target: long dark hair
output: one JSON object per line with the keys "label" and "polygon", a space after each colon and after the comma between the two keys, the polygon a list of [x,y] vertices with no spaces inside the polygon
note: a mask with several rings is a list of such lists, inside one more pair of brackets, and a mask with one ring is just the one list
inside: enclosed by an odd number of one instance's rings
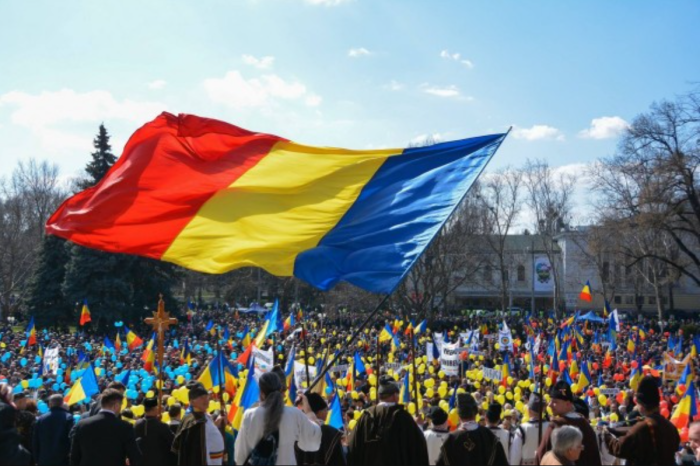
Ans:
{"label": "long dark hair", "polygon": [[260,377],[259,382],[260,391],[265,395],[265,399],[262,405],[265,409],[264,430],[263,435],[266,436],[278,430],[281,420],[284,408],[284,402],[283,395],[281,391],[283,387],[279,378],[275,373],[265,373]]}

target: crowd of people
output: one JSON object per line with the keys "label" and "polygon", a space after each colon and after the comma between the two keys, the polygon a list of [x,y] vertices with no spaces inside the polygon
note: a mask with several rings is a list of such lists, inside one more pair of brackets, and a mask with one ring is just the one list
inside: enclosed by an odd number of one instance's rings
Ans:
{"label": "crowd of people", "polygon": [[[691,320],[661,322],[643,317],[582,319],[580,314],[557,317],[549,313],[483,316],[468,312],[434,316],[424,324],[388,310],[355,340],[350,339],[365,314],[348,312],[337,317],[312,313],[282,313],[274,332],[264,332],[271,315],[239,312],[230,308],[211,305],[188,311],[165,335],[163,367],[153,364],[158,339],[150,339],[150,327],[134,322],[97,332],[88,325],[67,333],[7,325],[0,327],[0,465],[103,464],[191,465],[218,464],[586,464],[695,464],[700,461],[700,426],[696,399],[698,350]],[[270,364],[257,364],[251,360],[251,346],[271,356]],[[222,374],[217,384],[211,372],[220,353]],[[445,348],[456,348],[456,360],[445,357]],[[322,371],[335,356],[339,359],[324,376]],[[87,379],[94,376],[96,388],[88,392]],[[254,384],[255,404],[245,401]],[[319,375],[319,382],[307,391],[308,383]]]}

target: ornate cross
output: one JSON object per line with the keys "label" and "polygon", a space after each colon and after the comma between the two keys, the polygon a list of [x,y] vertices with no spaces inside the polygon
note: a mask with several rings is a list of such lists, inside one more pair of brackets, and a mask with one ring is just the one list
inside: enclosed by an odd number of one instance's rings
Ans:
{"label": "ornate cross", "polygon": [[164,338],[164,334],[171,325],[177,325],[177,319],[170,317],[169,313],[165,311],[165,308],[162,293],[159,298],[158,308],[157,312],[153,312],[153,317],[145,318],[145,323],[152,326],[158,337],[158,343],[157,356],[159,381],[158,392],[158,406],[160,411],[162,400],[163,374]]}

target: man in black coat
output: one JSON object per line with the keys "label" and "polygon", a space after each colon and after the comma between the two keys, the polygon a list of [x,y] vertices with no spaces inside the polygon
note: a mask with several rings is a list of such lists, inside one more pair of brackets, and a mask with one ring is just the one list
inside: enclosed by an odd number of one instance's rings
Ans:
{"label": "man in black coat", "polygon": [[138,421],[135,426],[135,432],[137,443],[142,453],[142,461],[144,465],[151,465],[155,466],[176,464],[178,458],[171,451],[174,438],[174,434],[168,425],[161,422],[157,398],[148,398],[144,400],[145,415],[144,418]]}
{"label": "man in black coat", "polygon": [[75,427],[72,440],[70,459],[71,466],[87,466],[99,464],[105,466],[124,466],[128,457],[130,465],[139,465],[141,460],[141,453],[136,443],[133,426],[119,418],[123,396],[121,392],[115,389],[107,389],[101,396],[101,410],[95,415],[80,421]]}
{"label": "man in black coat", "polygon": [[69,464],[70,444],[70,440],[69,435],[74,425],[74,417],[65,409],[63,397],[59,394],[54,394],[49,399],[49,404],[50,412],[43,415],[37,420],[33,433],[33,452],[34,458],[38,466],[59,465],[64,465]]}

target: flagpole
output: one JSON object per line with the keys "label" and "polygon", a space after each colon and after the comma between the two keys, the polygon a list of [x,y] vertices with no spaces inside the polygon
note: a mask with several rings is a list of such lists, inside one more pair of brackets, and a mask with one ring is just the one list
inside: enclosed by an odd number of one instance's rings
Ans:
{"label": "flagpole", "polygon": [[376,350],[377,354],[376,355],[376,375],[375,373],[377,389],[379,386],[379,380],[381,368],[381,355],[380,348],[379,333],[376,338]]}
{"label": "flagpole", "polygon": [[221,427],[221,432],[225,437],[225,427],[228,421],[228,418],[224,396],[225,390],[225,377],[223,359],[223,354],[221,344],[219,339],[217,339],[217,348],[219,356],[219,391],[221,406],[221,410],[222,416],[224,420]]}
{"label": "flagpole", "polygon": [[411,338],[411,348],[412,360],[413,378],[413,382],[415,395],[414,400],[416,408],[416,414],[419,410],[419,397],[417,375],[416,364],[416,360],[415,341],[413,328],[411,328],[410,336]]}
{"label": "flagpole", "polygon": [[543,378],[544,372],[544,363],[541,361],[540,366],[539,383],[540,381],[539,394],[540,399],[539,402],[539,413],[538,436],[538,445],[541,444],[542,437],[543,433],[543,413],[544,401],[543,392],[544,382]]}
{"label": "flagpole", "polygon": [[[315,383],[309,386],[310,380],[311,382],[308,361],[309,356],[308,354],[308,350],[306,336],[306,331],[305,326],[306,325],[302,324],[302,342],[304,350],[304,360],[306,375],[307,388],[306,391],[308,394],[315,385]],[[325,376],[325,371],[324,374]]]}

